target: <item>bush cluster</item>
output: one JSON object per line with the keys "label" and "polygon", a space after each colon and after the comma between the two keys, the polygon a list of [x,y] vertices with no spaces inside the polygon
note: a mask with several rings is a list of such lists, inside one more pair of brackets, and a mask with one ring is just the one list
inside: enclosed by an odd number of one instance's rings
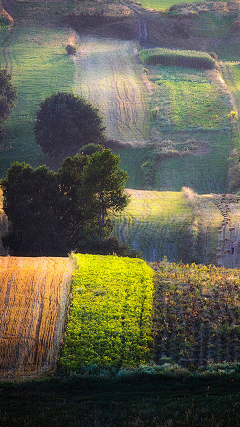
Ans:
{"label": "bush cluster", "polygon": [[140,60],[145,64],[155,65],[160,64],[164,66],[177,66],[193,68],[200,69],[213,69],[217,67],[215,60],[211,57],[208,53],[199,51],[183,50],[175,50],[163,48],[155,48],[153,49],[144,49],[140,51],[139,56]]}

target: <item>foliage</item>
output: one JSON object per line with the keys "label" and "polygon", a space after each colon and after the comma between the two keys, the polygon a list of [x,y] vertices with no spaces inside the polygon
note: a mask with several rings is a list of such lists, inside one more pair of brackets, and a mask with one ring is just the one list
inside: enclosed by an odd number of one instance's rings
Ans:
{"label": "foliage", "polygon": [[216,62],[208,53],[199,51],[183,50],[175,50],[163,48],[155,48],[153,49],[144,49],[140,51],[139,56],[140,59],[143,63],[155,65],[160,64],[164,66],[179,66],[200,69],[211,69],[216,68]]}
{"label": "foliage", "polygon": [[72,291],[73,295],[72,305],[67,330],[67,336],[60,361],[62,367],[71,371],[78,371],[82,367],[94,364],[104,367],[113,366],[117,367],[135,365],[147,361],[151,355],[152,336],[151,331],[152,305],[153,281],[152,283],[153,272],[144,261],[138,259],[122,258],[115,256],[79,255],[73,255],[73,260],[78,264],[74,275]]}
{"label": "foliage", "polygon": [[31,166],[24,163],[14,162],[7,173],[6,178],[1,181],[4,199],[4,209],[9,221],[9,227],[8,234],[3,237],[3,243],[5,247],[9,247],[12,254],[19,255],[60,255],[65,253],[65,238],[60,216],[60,207],[61,205],[57,175],[44,166],[34,169]]}
{"label": "foliage", "polygon": [[91,156],[92,154],[96,152],[100,152],[103,151],[104,148],[103,145],[92,143],[88,143],[90,144],[85,145],[80,149],[78,154],[81,155],[87,155]]}
{"label": "foliage", "polygon": [[[0,123],[1,124],[8,118],[14,106],[14,100],[15,102],[17,96],[16,93],[16,88],[12,86],[11,80],[11,76],[7,71],[7,70],[0,69]],[[2,126],[0,125],[0,141],[3,139],[4,132]]]}
{"label": "foliage", "polygon": [[[238,270],[228,270],[222,267],[208,266],[192,264],[188,265],[163,262],[155,265],[156,273],[155,283],[156,291],[154,299],[155,315],[155,357],[157,361],[164,355],[182,364],[193,368],[200,365],[207,366],[212,363],[223,362],[236,362],[240,360],[239,343],[240,332],[239,323],[240,318],[239,299],[240,282]],[[217,367],[212,367],[213,371],[217,371]]]}
{"label": "foliage", "polygon": [[83,229],[83,225],[84,219],[82,206],[78,202],[78,197],[77,195],[78,189],[81,184],[83,169],[88,159],[84,156],[79,156],[77,155],[72,158],[70,157],[64,159],[58,172],[58,180],[60,187],[60,192],[62,196],[62,221],[64,228],[66,239],[66,244],[68,252],[75,250],[79,246],[79,242],[85,237]]}
{"label": "foliage", "polygon": [[112,255],[116,255],[124,257],[129,257],[133,258],[140,257],[140,253],[133,249],[129,246],[120,242],[116,237],[109,237],[99,240],[88,238],[84,241],[81,241],[78,245],[78,249],[83,253],[93,254]]}
{"label": "foliage", "polygon": [[128,178],[128,174],[122,170],[119,169],[120,160],[118,156],[114,155],[110,149],[106,149],[101,152],[95,152],[90,158],[88,155],[86,164],[83,169],[81,184],[78,190],[78,202],[83,210],[85,219],[89,232],[95,239],[100,241],[101,239],[109,234],[109,227],[110,223],[109,218],[109,213],[123,210],[128,202],[128,198],[124,191],[125,184]]}
{"label": "foliage", "polygon": [[[110,149],[95,153],[91,156],[79,156],[69,157],[64,160],[58,173],[54,173],[44,166],[35,169],[24,163],[15,162],[8,171],[6,178],[2,180],[5,213],[8,217],[10,225],[8,233],[3,239],[4,246],[10,248],[11,253],[25,255],[62,255],[77,249],[86,247],[86,242],[93,246],[95,241],[95,250],[101,246],[96,241],[108,236],[111,223],[109,214],[123,209],[128,202],[128,198],[124,191],[124,186],[127,179],[127,174],[118,168],[119,164],[119,157],[113,154]],[[126,252],[126,247],[109,241],[105,246],[105,250],[116,247],[120,251]]]}
{"label": "foliage", "polygon": [[66,48],[67,54],[72,55],[76,55],[77,50],[76,47],[69,45],[67,45]]}
{"label": "foliage", "polygon": [[103,143],[104,139],[104,127],[97,108],[93,107],[91,104],[81,97],[72,94],[62,93],[59,92],[51,96],[44,101],[40,103],[40,109],[37,113],[37,120],[34,127],[36,137],[36,141],[41,147],[44,153],[47,153],[51,156],[63,156],[75,154],[82,146],[92,142],[96,142]]}

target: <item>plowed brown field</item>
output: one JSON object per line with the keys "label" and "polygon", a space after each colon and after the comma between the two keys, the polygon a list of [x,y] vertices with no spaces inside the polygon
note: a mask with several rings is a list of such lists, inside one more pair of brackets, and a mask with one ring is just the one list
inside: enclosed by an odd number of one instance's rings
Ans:
{"label": "plowed brown field", "polygon": [[40,375],[44,373],[54,371],[60,347],[65,320],[65,315],[69,297],[72,272],[72,261],[67,258],[47,258],[43,257],[37,258],[9,257],[0,257],[0,379],[13,379],[30,375]]}

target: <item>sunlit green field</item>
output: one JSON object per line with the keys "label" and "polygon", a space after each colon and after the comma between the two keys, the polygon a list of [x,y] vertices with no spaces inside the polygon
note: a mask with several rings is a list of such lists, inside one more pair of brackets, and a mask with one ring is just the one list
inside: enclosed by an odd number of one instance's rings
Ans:
{"label": "sunlit green field", "polygon": [[203,263],[204,262],[208,263],[216,261],[216,252],[218,231],[217,230],[222,218],[220,212],[214,204],[211,196],[199,196],[190,201],[184,196],[183,192],[170,192],[166,191],[162,192],[150,191],[126,190],[131,197],[130,202],[123,212],[117,215],[114,220],[114,225],[113,234],[119,238],[122,242],[129,245],[142,253],[144,259],[151,261],[156,261],[161,260],[165,255],[170,260],[189,262],[192,261]]}
{"label": "sunlit green field", "polygon": [[[14,160],[30,162],[34,166],[44,163],[49,163],[48,158],[43,155],[39,147],[35,143],[33,128],[36,117],[36,112],[39,108],[39,103],[52,94],[59,91],[73,92],[74,88],[74,76],[75,68],[73,62],[67,54],[65,48],[69,41],[74,37],[73,33],[70,29],[62,28],[52,28],[46,24],[46,26],[37,26],[34,21],[29,18],[28,21],[21,19],[21,25],[16,26],[13,33],[7,43],[3,45],[1,60],[1,66],[6,67],[12,73],[12,82],[17,88],[18,99],[9,120],[5,123],[4,127],[6,134],[5,140],[7,145],[7,150],[1,152],[0,163],[0,176],[3,176],[6,170]],[[23,12],[21,9],[22,6],[17,4],[14,10],[15,15],[20,17]]]}
{"label": "sunlit green field", "polygon": [[141,259],[123,258],[116,256],[85,255],[77,254],[72,256],[76,264],[72,287],[73,298],[71,306],[70,316],[67,327],[67,336],[61,358],[60,363],[62,367],[68,370],[76,370],[93,365],[101,367],[115,367],[134,366],[147,361],[151,358],[152,328],[151,329],[153,288],[153,270]]}
{"label": "sunlit green field", "polygon": [[[165,153],[165,157],[161,161],[155,160],[155,175],[154,188],[160,190],[170,190],[180,191],[182,186],[189,186],[199,193],[216,192],[226,192],[228,164],[227,159],[230,153],[231,125],[228,115],[231,110],[230,95],[222,84],[217,71],[194,70],[181,67],[150,66],[149,71],[149,79],[152,83],[152,93],[150,97],[151,108],[157,110],[157,116],[152,118],[152,131],[158,144],[158,149],[163,151],[163,147],[169,147]],[[172,156],[170,152],[178,151],[179,155]]]}

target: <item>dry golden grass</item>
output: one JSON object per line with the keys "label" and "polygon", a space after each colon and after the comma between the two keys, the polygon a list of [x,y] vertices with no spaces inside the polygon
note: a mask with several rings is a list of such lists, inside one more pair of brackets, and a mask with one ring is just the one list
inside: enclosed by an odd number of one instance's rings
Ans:
{"label": "dry golden grass", "polygon": [[7,232],[8,224],[8,220],[3,210],[3,196],[1,188],[0,189],[0,255],[7,255],[7,251],[4,248],[2,244],[2,236]]}
{"label": "dry golden grass", "polygon": [[0,379],[17,379],[31,375],[37,376],[47,372],[51,372],[55,370],[58,355],[65,321],[65,315],[68,304],[72,271],[72,261],[67,258],[49,258],[45,257],[35,258],[11,257],[0,257]]}

